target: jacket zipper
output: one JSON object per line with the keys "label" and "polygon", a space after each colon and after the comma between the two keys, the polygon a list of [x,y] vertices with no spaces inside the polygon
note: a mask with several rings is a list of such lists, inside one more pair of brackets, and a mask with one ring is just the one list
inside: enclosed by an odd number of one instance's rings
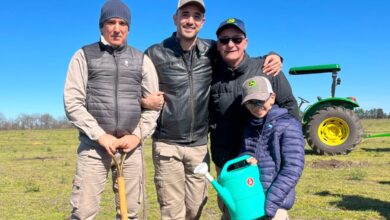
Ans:
{"label": "jacket zipper", "polygon": [[195,51],[192,51],[190,59],[191,59],[191,64],[190,69],[188,69],[187,60],[182,56],[183,59],[188,73],[189,86],[190,91],[191,117],[191,121],[189,137],[189,142],[192,142],[193,140],[193,135],[195,116],[194,102],[193,93],[193,77],[192,75],[193,71],[194,55]]}

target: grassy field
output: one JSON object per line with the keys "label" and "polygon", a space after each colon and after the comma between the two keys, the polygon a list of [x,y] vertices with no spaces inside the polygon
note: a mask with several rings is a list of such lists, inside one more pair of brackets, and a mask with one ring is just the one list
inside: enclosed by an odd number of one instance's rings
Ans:
{"label": "grassy field", "polygon": [[[66,219],[70,213],[69,199],[73,176],[75,170],[76,150],[78,143],[76,130],[38,130],[34,131],[0,131],[0,220],[27,219]],[[290,211],[291,219],[390,219],[390,138],[377,138],[373,139],[365,139],[354,151],[347,155],[337,156],[322,156],[314,155],[310,149],[306,149],[306,164],[304,172],[297,188],[297,198],[294,208]],[[147,140],[145,150],[145,159],[147,163],[147,201],[148,219],[159,219],[159,213],[153,181],[153,168],[151,160],[151,153],[150,140]],[[113,195],[111,191],[111,180],[106,186],[99,214],[97,218],[101,220],[114,219]],[[390,120],[364,120],[363,125],[366,133],[390,133]],[[214,190],[210,188],[209,199],[201,219],[218,219],[219,213],[216,204],[216,195]]]}

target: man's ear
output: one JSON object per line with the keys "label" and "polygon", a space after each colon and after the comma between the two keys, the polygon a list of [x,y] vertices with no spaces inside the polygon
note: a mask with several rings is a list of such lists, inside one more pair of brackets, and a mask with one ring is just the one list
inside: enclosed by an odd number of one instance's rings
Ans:
{"label": "man's ear", "polygon": [[202,21],[202,28],[206,20],[205,16],[203,16]]}
{"label": "man's ear", "polygon": [[248,38],[245,37],[244,42],[245,40],[245,45],[244,49],[245,51],[247,47],[249,42],[248,43]]}
{"label": "man's ear", "polygon": [[176,22],[177,16],[177,12],[175,12],[175,14],[173,16],[173,21],[175,26],[177,26]]}

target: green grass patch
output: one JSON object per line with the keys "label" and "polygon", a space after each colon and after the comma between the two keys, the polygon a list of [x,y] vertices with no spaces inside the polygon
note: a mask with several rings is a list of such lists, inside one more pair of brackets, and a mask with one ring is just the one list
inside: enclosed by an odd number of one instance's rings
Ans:
{"label": "green grass patch", "polygon": [[[0,219],[65,219],[69,216],[70,210],[69,201],[77,154],[78,134],[76,130],[63,130],[5,131],[0,131],[0,214]],[[365,139],[357,148],[348,155],[332,156],[321,156],[313,154],[310,148],[306,148],[306,160],[305,169],[297,188],[297,198],[294,207],[289,213],[292,219],[390,219],[390,138]],[[148,219],[160,219],[159,210],[153,180],[153,168],[151,154],[151,142],[149,138],[145,144],[147,203]],[[108,180],[102,199],[101,209],[96,219],[100,220],[113,219],[115,215],[114,198],[111,188],[112,180]],[[390,133],[390,120],[363,120],[362,122],[366,133]],[[210,185],[208,202],[203,212],[202,219],[219,219],[219,212],[216,201],[216,194]],[[211,166],[212,175],[215,176],[214,167]]]}

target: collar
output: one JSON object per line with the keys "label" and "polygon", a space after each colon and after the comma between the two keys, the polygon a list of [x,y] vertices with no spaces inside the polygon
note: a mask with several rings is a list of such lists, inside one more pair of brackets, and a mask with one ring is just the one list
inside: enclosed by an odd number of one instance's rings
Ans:
{"label": "collar", "polygon": [[226,71],[230,75],[234,77],[238,75],[240,75],[245,74],[249,67],[250,58],[251,59],[247,53],[245,51],[244,58],[239,65],[235,68],[234,69],[227,65],[219,55],[219,66],[220,66],[222,70]]}
{"label": "collar", "polygon": [[[192,50],[195,51],[197,56],[204,55],[210,47],[203,43],[201,39],[197,38],[194,46]],[[180,45],[180,38],[176,37],[177,32],[173,32],[172,36],[169,38],[169,42],[172,44],[173,48],[176,52],[180,52],[181,53],[177,55],[179,56],[183,54],[183,50]]]}
{"label": "collar", "polygon": [[120,53],[124,51],[124,50],[127,46],[126,42],[124,45],[120,45],[119,47],[115,47],[109,44],[107,40],[101,35],[100,37],[100,41],[99,44],[102,50],[108,51],[109,53],[113,53],[115,52]]}

